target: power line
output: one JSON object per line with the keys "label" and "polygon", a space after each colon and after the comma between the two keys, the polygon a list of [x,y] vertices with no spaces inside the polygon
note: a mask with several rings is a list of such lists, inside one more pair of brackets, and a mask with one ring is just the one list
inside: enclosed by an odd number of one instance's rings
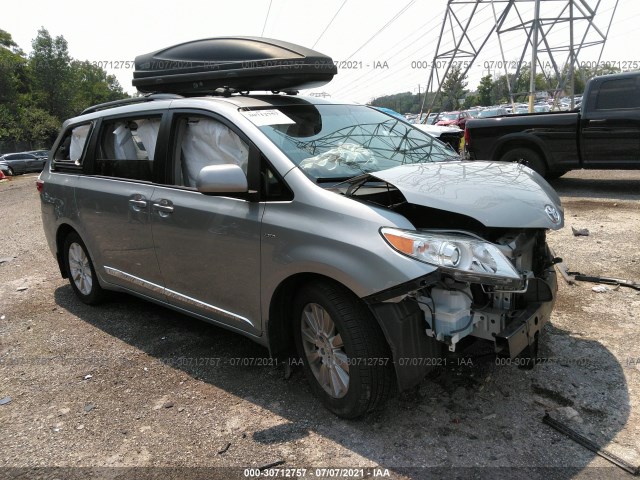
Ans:
{"label": "power line", "polygon": [[388,22],[381,28],[371,37],[365,42],[349,56],[348,56],[347,60],[349,60],[370,42],[389,26],[394,22],[415,3],[415,0],[412,0],[404,7]]}
{"label": "power line", "polygon": [[347,1],[348,0],[344,0],[343,2],[333,17],[325,28],[320,35],[311,48],[313,49],[321,39],[326,32],[329,28],[346,3]]}
{"label": "power line", "polygon": [[[361,79],[370,73],[366,72],[356,79],[347,83],[342,87],[341,94],[349,93],[359,87],[359,85],[353,86],[356,83]],[[392,71],[386,72],[380,71],[375,77],[375,81],[382,81],[398,73]],[[410,57],[414,55],[424,47],[420,46],[417,49],[412,51],[400,59],[399,62],[405,61]],[[469,33],[488,21],[492,18],[488,18],[468,29],[467,33]],[[491,4],[487,4],[479,10],[477,14],[488,8]],[[407,52],[400,52],[388,58],[390,60],[399,55]],[[454,40],[449,40],[444,45],[446,46],[455,43]]]}
{"label": "power line", "polygon": [[273,0],[270,0],[269,6],[268,9],[263,26],[261,36],[264,36],[264,34],[269,16]]}
{"label": "power line", "polygon": [[[350,78],[343,80],[343,84],[337,83],[337,89],[343,91],[347,89],[351,90],[351,86],[359,82],[363,78],[371,74],[369,71],[365,71],[355,78]],[[439,18],[433,18],[432,20],[422,25],[391,47],[377,56],[382,57],[401,43],[414,34],[426,28],[432,24],[439,22]],[[412,47],[409,45],[400,49],[395,50],[395,53],[385,60],[391,60],[405,53]],[[399,60],[400,62],[405,60],[425,47],[419,44],[413,46],[418,48],[413,48],[408,55]],[[376,77],[380,76],[384,72],[380,72],[375,74]]]}

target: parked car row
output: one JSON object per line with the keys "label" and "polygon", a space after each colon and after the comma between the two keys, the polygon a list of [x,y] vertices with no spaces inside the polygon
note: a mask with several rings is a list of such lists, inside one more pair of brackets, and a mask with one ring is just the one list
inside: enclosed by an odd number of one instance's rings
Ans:
{"label": "parked car row", "polygon": [[[587,84],[583,96],[585,100],[578,109],[526,115],[515,115],[498,119],[477,119],[467,122],[465,133],[465,146],[470,159],[516,162],[526,165],[548,179],[556,178],[571,170],[578,169],[640,169],[640,72],[624,72],[626,73],[593,77]],[[574,104],[583,98],[574,96]]]}
{"label": "parked car row", "polygon": [[5,176],[10,176],[32,172],[39,172],[43,170],[45,164],[48,159],[48,151],[44,150],[38,150],[36,151],[4,154],[0,156],[0,170]]}

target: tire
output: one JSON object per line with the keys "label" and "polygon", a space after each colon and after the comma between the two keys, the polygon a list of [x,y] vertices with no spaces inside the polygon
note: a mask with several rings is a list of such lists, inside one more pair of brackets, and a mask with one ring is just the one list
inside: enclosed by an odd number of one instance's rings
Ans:
{"label": "tire", "polygon": [[14,171],[12,167],[8,167],[8,175],[11,176],[15,176],[15,175]]}
{"label": "tire", "polygon": [[390,395],[395,381],[389,347],[374,317],[358,298],[344,288],[330,282],[319,282],[302,287],[294,299],[293,310],[293,328],[297,351],[302,360],[305,373],[314,393],[330,411],[342,418],[355,418],[381,407]]}
{"label": "tire", "polygon": [[105,293],[99,284],[93,264],[85,245],[77,233],[71,232],[66,237],[64,243],[64,266],[71,286],[75,293],[82,302],[89,305],[95,305],[103,301],[105,297]]}
{"label": "tire", "polygon": [[500,161],[520,163],[532,169],[542,176],[545,177],[547,170],[546,164],[539,154],[528,148],[516,148],[506,152],[500,159]]}
{"label": "tire", "polygon": [[562,171],[558,171],[548,172],[545,177],[546,179],[551,180],[557,179],[561,177],[568,172],[568,170],[564,170]]}

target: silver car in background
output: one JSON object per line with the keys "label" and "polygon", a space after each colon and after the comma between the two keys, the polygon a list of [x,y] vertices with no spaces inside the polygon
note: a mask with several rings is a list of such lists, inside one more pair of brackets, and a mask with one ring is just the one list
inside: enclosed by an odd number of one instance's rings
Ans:
{"label": "silver car in background", "polygon": [[11,153],[0,156],[0,165],[2,165],[2,170],[9,175],[15,175],[33,172],[38,172],[42,171],[46,162],[46,158],[39,157],[31,153]]}
{"label": "silver car in background", "polygon": [[300,358],[313,390],[331,412],[351,419],[379,407],[396,387],[402,390],[419,383],[447,350],[454,351],[471,338],[492,342],[498,355],[534,362],[540,331],[549,318],[556,295],[556,280],[544,232],[563,227],[562,209],[557,194],[539,175],[522,165],[461,161],[451,149],[415,127],[366,106],[332,103],[323,99],[273,94],[194,98],[160,95],[92,108],[65,123],[39,182],[44,232],[62,273],[82,302],[98,304],[108,290],[125,291],[240,333],[267,347],[275,358]]}

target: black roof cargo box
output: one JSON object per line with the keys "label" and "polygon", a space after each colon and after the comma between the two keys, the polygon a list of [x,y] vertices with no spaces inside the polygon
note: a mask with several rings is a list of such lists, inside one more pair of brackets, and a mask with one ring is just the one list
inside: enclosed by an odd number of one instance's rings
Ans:
{"label": "black roof cargo box", "polygon": [[141,93],[171,93],[185,95],[194,95],[210,93],[219,88],[226,87],[239,91],[272,90],[286,91],[318,87],[330,81],[338,71],[331,58],[313,50],[287,42],[259,37],[220,37],[187,42],[136,57],[133,84]]}

